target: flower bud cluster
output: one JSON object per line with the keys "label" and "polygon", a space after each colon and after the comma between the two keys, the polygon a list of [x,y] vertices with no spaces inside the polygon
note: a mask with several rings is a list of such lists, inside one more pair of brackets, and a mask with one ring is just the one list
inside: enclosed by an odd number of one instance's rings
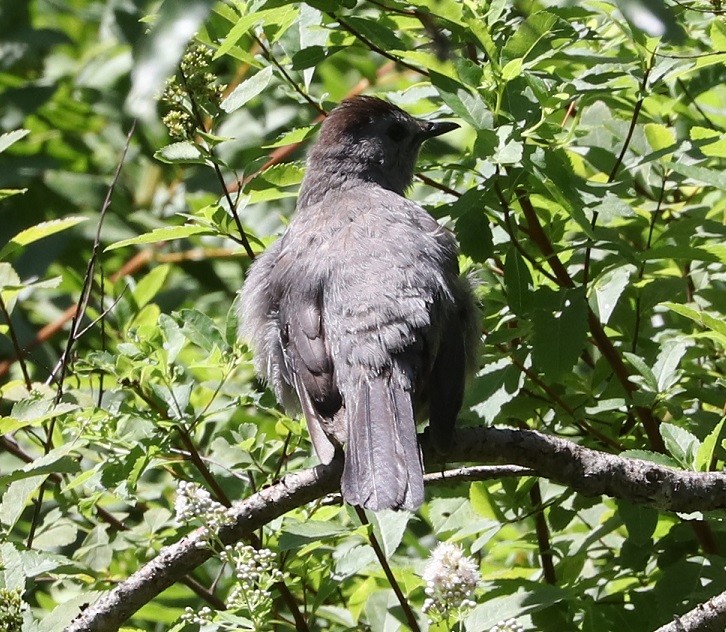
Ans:
{"label": "flower bud cluster", "polygon": [[191,607],[186,607],[183,614],[181,616],[181,621],[190,624],[203,625],[211,622],[213,614],[211,609],[205,606],[197,611]]}
{"label": "flower bud cluster", "polygon": [[20,590],[9,590],[4,588],[0,588],[0,630],[7,632],[20,632],[23,625],[23,612],[28,606],[23,602]]}
{"label": "flower bud cluster", "polygon": [[175,513],[177,521],[183,524],[195,519],[202,523],[210,533],[215,533],[223,526],[234,523],[234,518],[222,504],[212,499],[208,491],[193,482],[180,481],[177,486],[177,496],[175,502]]}
{"label": "flower bud cluster", "polygon": [[448,620],[453,611],[460,611],[474,606],[473,596],[480,579],[480,574],[477,565],[473,559],[464,555],[460,547],[454,544],[446,543],[440,543],[433,552],[423,574],[426,585],[425,592],[427,597],[423,606],[423,612],[433,619]]}
{"label": "flower bud cluster", "polygon": [[500,622],[491,628],[489,632],[524,632],[524,627],[520,624],[514,619],[510,617],[510,619]]}
{"label": "flower bud cluster", "polygon": [[161,100],[170,109],[162,119],[171,136],[178,140],[189,140],[194,138],[199,124],[198,117],[204,113],[211,116],[215,115],[226,86],[218,83],[215,75],[211,72],[210,67],[213,57],[213,50],[199,43],[190,47],[183,56],[180,63],[181,77],[173,77],[167,81]]}

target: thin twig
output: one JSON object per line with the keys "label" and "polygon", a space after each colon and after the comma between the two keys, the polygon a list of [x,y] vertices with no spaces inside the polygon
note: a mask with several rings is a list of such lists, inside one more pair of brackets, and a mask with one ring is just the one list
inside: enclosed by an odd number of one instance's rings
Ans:
{"label": "thin twig", "polygon": [[[651,217],[648,235],[644,252],[650,250],[656,222],[660,214],[664,197],[667,180],[667,175],[663,174],[662,183],[656,208]],[[631,350],[633,353],[636,351],[638,342],[641,318],[641,292],[638,290],[635,303],[635,320]],[[638,282],[642,281],[646,265],[644,260],[639,267],[638,276]]]}
{"label": "thin twig", "polygon": [[[654,50],[646,67],[641,84],[639,97],[635,104],[629,127],[620,152],[612,168],[607,181],[610,185],[614,181],[621,166],[628,148],[637,124],[638,118],[647,94],[647,83],[655,62],[655,52]],[[583,268],[583,275],[582,286],[587,287],[589,280],[589,273],[591,258],[592,244],[589,240],[585,252]],[[591,230],[594,231],[596,226],[599,215],[598,211],[593,211],[591,222]]]}
{"label": "thin twig", "polygon": [[[93,276],[99,253],[102,228],[106,213],[110,207],[113,193],[118,182],[136,125],[135,119],[127,134],[124,146],[103,204],[100,213],[90,259],[87,266],[76,310],[71,320],[71,325],[66,345],[61,357],[60,372],[56,385],[57,390],[54,400],[56,407],[60,402],[63,395],[63,385],[70,361],[73,346],[78,336],[80,325],[88,305],[93,284]],[[39,519],[45,491],[47,478],[40,485],[34,505],[27,542],[27,547],[31,549]],[[55,424],[55,417],[49,421],[43,453],[48,454],[52,449]],[[55,372],[49,376],[48,380],[53,379]]]}
{"label": "thin twig", "polygon": [[535,510],[534,516],[539,553],[545,580],[548,584],[554,585],[557,583],[549,534],[549,529],[545,518],[540,489],[539,481],[536,480],[530,490],[530,499]]}
{"label": "thin twig", "polygon": [[423,76],[429,77],[430,73],[426,70],[413,65],[398,58],[387,51],[381,48],[372,42],[343,19],[330,11],[328,14],[332,19],[337,20],[341,26],[359,40],[372,51],[377,53],[382,56]]}
{"label": "thin twig", "polygon": [[16,357],[20,364],[26,387],[29,392],[32,390],[32,382],[30,378],[27,366],[12,322],[10,314],[1,295],[0,296],[0,309],[4,316]]}
{"label": "thin twig", "polygon": [[[382,568],[397,598],[406,618],[410,630],[416,632],[420,632],[420,628],[414,614],[408,601],[404,595],[389,565],[384,552],[372,529],[369,533],[369,541]],[[370,525],[364,510],[358,506],[354,506],[355,511],[363,525]]]}
{"label": "thin twig", "polygon": [[[254,260],[255,256],[243,227],[237,211],[237,207],[231,197],[220,168],[214,156],[214,151],[212,147],[208,147],[207,151],[210,157],[213,170],[218,180],[229,207],[231,213],[240,236],[239,241],[245,250],[250,259]],[[185,74],[180,67],[179,72],[187,94],[190,100],[192,111],[196,120],[197,127],[201,130],[207,132],[203,117],[192,92],[189,88],[188,82]]]}

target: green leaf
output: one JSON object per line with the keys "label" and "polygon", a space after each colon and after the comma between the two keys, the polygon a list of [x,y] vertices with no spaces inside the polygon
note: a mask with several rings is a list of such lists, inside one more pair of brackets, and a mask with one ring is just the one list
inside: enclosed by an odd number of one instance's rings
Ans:
{"label": "green leaf", "polygon": [[640,505],[636,505],[624,500],[617,500],[618,512],[625,525],[628,532],[628,538],[634,542],[637,546],[644,546],[651,543],[658,521],[658,511],[654,509]]}
{"label": "green leaf", "polygon": [[477,262],[483,262],[493,255],[493,239],[491,230],[488,219],[481,208],[473,208],[463,213],[456,221],[455,230],[459,239],[462,253],[470,257]]}
{"label": "green leaf", "polygon": [[478,93],[474,93],[462,84],[449,77],[434,71],[430,71],[431,81],[443,100],[455,114],[477,129],[491,129],[493,125],[493,117],[487,106]]}
{"label": "green leaf", "polygon": [[271,166],[259,175],[265,181],[278,187],[285,187],[299,184],[303,178],[305,173],[305,169],[300,163],[285,163]]}
{"label": "green leaf", "polygon": [[273,68],[268,66],[241,83],[224,99],[220,105],[221,109],[228,113],[234,112],[256,96],[263,92],[269,84],[273,75]]}
{"label": "green leaf", "polygon": [[234,26],[229,31],[222,41],[216,53],[214,58],[217,59],[230,52],[245,35],[256,25],[261,24],[266,27],[275,27],[272,40],[276,41],[295,20],[299,14],[299,9],[292,5],[286,5],[280,7],[258,11],[238,18]]}
{"label": "green leaf", "polygon": [[22,231],[13,236],[10,240],[0,251],[0,260],[5,258],[19,248],[27,245],[54,234],[61,232],[79,224],[88,219],[80,216],[71,216],[65,218],[43,222]]}
{"label": "green leaf", "polygon": [[676,469],[680,466],[678,464],[673,458],[661,453],[643,450],[628,450],[621,452],[619,456],[623,458],[635,459]]}
{"label": "green leaf", "polygon": [[726,323],[723,319],[715,317],[706,312],[696,310],[685,305],[669,302],[664,302],[659,304],[709,329],[714,332],[726,343]]}
{"label": "green leaf", "polygon": [[526,20],[521,24],[513,36],[508,40],[501,53],[501,61],[505,63],[516,59],[526,59],[539,43],[544,41],[552,28],[557,22],[559,18],[552,13],[545,11],[539,11],[528,16]]}
{"label": "green leaf", "polygon": [[666,162],[664,166],[693,180],[715,187],[721,190],[726,190],[726,171],[722,170],[709,169],[703,167],[671,162]]}
{"label": "green leaf", "polygon": [[228,348],[224,338],[212,319],[201,311],[192,309],[185,309],[180,312],[178,319],[181,325],[181,332],[192,342],[208,352],[212,352],[214,348],[221,350]]}
{"label": "green leaf", "polygon": [[137,283],[133,291],[133,295],[137,305],[140,309],[153,299],[163,286],[171,269],[171,265],[161,265],[154,268]]}
{"label": "green leaf", "polygon": [[658,392],[658,382],[651,369],[647,365],[644,360],[635,354],[628,352],[623,352],[624,356],[636,370],[644,380],[646,385],[651,392],[656,393]]}
{"label": "green leaf", "polygon": [[507,302],[514,313],[521,316],[529,312],[533,304],[533,280],[528,266],[523,258],[514,246],[510,246],[507,253],[504,265],[504,283],[506,290]]}
{"label": "green leaf", "polygon": [[154,157],[160,161],[169,164],[206,164],[207,160],[197,146],[193,143],[189,141],[182,141],[170,144],[158,150],[154,153]]}
{"label": "green leaf", "polygon": [[303,522],[289,524],[285,523],[280,536],[279,546],[281,551],[294,550],[312,542],[333,538],[347,533],[347,530],[333,522],[327,522],[312,520],[308,520]]}
{"label": "green leaf", "polygon": [[27,192],[26,188],[21,189],[0,189],[0,201],[8,198],[13,196],[23,194]]}
{"label": "green leaf", "polygon": [[156,243],[179,239],[183,239],[191,236],[204,234],[209,235],[213,234],[209,228],[196,225],[183,225],[160,228],[133,238],[123,240],[114,243],[106,247],[104,251],[105,252],[132,245]]}
{"label": "green leaf", "polygon": [[683,469],[695,469],[696,461],[696,455],[701,445],[700,441],[692,434],[686,430],[678,426],[665,422],[660,425],[660,431],[664,441],[667,450],[680,465]]}
{"label": "green leaf", "polygon": [[506,620],[537,612],[548,608],[559,602],[569,598],[571,592],[558,587],[546,585],[520,579],[515,593],[502,596],[496,596],[475,607],[465,618],[465,628],[467,632],[486,632]]}
{"label": "green leaf", "polygon": [[707,436],[701,444],[696,453],[695,468],[698,471],[709,471],[713,457],[715,449],[718,444],[724,425],[726,421],[726,417],[724,417]]}
{"label": "green leaf", "polygon": [[703,154],[710,157],[722,158],[726,158],[726,139],[723,134],[717,130],[696,126],[689,130],[690,138]]}
{"label": "green leaf", "polygon": [[568,289],[555,292],[547,288],[542,288],[534,294],[535,308],[532,313],[533,333],[533,365],[550,380],[554,380],[571,370],[584,348],[588,328],[587,321],[587,306],[583,291],[579,289]]}
{"label": "green leaf", "polygon": [[615,308],[622,293],[629,283],[632,273],[635,272],[635,266],[629,265],[624,265],[608,272],[597,280],[594,287],[595,299],[597,307],[597,311],[601,323],[607,324]]}
{"label": "green leaf", "polygon": [[656,378],[659,392],[663,393],[673,386],[678,380],[679,375],[678,368],[680,361],[687,349],[688,345],[686,341],[681,339],[667,341],[663,346],[656,360],[653,370],[654,377]]}
{"label": "green leaf", "polygon": [[668,148],[676,148],[676,139],[675,135],[671,129],[663,124],[651,123],[647,123],[644,127],[645,134],[649,144],[654,151],[659,151]]}
{"label": "green leaf", "polygon": [[384,510],[377,512],[373,512],[371,516],[371,522],[376,528],[376,534],[383,548],[386,559],[390,559],[396,551],[400,544],[406,531],[409,522],[413,514],[405,511]]}
{"label": "green leaf", "polygon": [[42,474],[16,480],[9,484],[2,495],[2,501],[0,504],[0,522],[11,531],[24,511],[26,506],[37,490],[47,477],[47,474]]}
{"label": "green leaf", "polygon": [[273,143],[261,146],[265,149],[269,149],[286,146],[299,143],[309,138],[318,126],[312,125],[294,129],[280,135]]}
{"label": "green leaf", "polygon": [[0,134],[0,154],[13,144],[23,138],[31,131],[27,129],[19,129],[13,131],[2,134]]}

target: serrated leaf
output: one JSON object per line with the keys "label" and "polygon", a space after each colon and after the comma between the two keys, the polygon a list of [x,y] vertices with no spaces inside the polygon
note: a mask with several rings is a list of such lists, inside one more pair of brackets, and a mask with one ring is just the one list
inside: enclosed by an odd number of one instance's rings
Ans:
{"label": "serrated leaf", "polygon": [[596,281],[594,289],[598,315],[601,323],[607,324],[615,308],[622,293],[629,283],[631,274],[635,271],[635,267],[631,265],[625,265],[612,270],[605,274]]}
{"label": "serrated leaf", "polygon": [[372,514],[371,519],[371,523],[376,527],[376,532],[382,545],[386,559],[390,559],[400,544],[406,531],[407,526],[413,514],[409,512],[405,511],[383,510]]}
{"label": "serrated leaf", "polygon": [[133,291],[133,296],[139,309],[151,301],[162,288],[171,270],[171,265],[159,265],[153,269],[137,283]]}
{"label": "serrated leaf", "polygon": [[475,607],[465,618],[465,628],[467,632],[485,632],[494,628],[499,624],[510,619],[515,618],[549,608],[559,602],[571,598],[571,592],[558,587],[522,580],[516,582],[520,586],[514,594],[494,597]]}
{"label": "serrated leaf", "polygon": [[651,369],[647,365],[644,360],[635,354],[628,352],[623,352],[624,356],[636,370],[644,380],[649,389],[653,392],[658,392],[658,383]]}
{"label": "serrated leaf", "polygon": [[621,452],[619,456],[623,458],[635,459],[644,461],[667,467],[678,468],[678,463],[672,458],[664,454],[645,450],[628,450]]}
{"label": "serrated leaf", "polygon": [[267,182],[278,187],[285,187],[299,184],[302,180],[305,173],[305,169],[300,163],[288,163],[273,165],[260,174],[260,177]]}
{"label": "serrated leaf", "polygon": [[209,235],[213,234],[209,228],[196,225],[184,225],[180,226],[176,226],[160,228],[133,238],[123,240],[114,243],[106,247],[104,251],[105,252],[132,245],[148,244],[186,238],[191,236],[204,234]]}
{"label": "serrated leaf", "polygon": [[214,322],[211,318],[202,312],[192,309],[187,309],[180,312],[179,317],[181,324],[181,332],[192,342],[208,352],[212,352],[215,347],[221,350],[226,349],[226,344],[224,338]]}
{"label": "serrated leaf", "polygon": [[650,543],[654,532],[658,522],[658,511],[649,507],[641,505],[636,505],[620,498],[617,502],[618,512],[627,530],[629,539],[639,546],[644,546]]}
{"label": "serrated leaf", "polygon": [[37,224],[16,234],[0,251],[0,259],[3,259],[16,250],[44,238],[71,228],[86,220],[86,217],[76,216],[71,216],[61,219],[48,221]]}
{"label": "serrated leaf", "polygon": [[713,457],[714,451],[719,440],[723,429],[726,418],[722,418],[720,422],[716,426],[707,436],[701,444],[696,453],[695,468],[698,471],[708,471]]}
{"label": "serrated leaf", "polygon": [[675,150],[676,140],[675,135],[671,129],[663,124],[653,123],[647,123],[644,127],[645,134],[649,144],[654,151],[659,151],[664,149],[673,147]]}
{"label": "serrated leaf", "polygon": [[533,286],[533,280],[528,266],[523,258],[514,246],[510,246],[505,259],[504,268],[504,283],[506,290],[507,301],[510,307],[515,314],[520,315],[526,314],[532,306]]}
{"label": "serrated leaf", "polygon": [[298,8],[291,5],[284,5],[280,7],[262,10],[237,18],[235,24],[229,31],[222,41],[213,58],[218,59],[231,51],[245,34],[256,25],[261,24],[266,27],[273,26],[277,27],[276,31],[270,39],[275,42],[286,28],[293,23],[299,14]]}
{"label": "serrated leaf", "polygon": [[465,86],[452,78],[431,70],[430,74],[432,83],[439,93],[442,99],[454,113],[466,121],[476,129],[491,129],[493,122],[493,116],[486,104],[478,93],[472,92]]}
{"label": "serrated leaf", "polygon": [[520,59],[524,60],[540,41],[544,39],[558,20],[557,16],[546,11],[540,11],[530,15],[520,25],[516,32],[509,39],[502,50],[501,57],[501,61],[506,62],[516,59]]}
{"label": "serrated leaf", "polygon": [[535,293],[535,307],[532,313],[533,333],[532,341],[533,349],[532,361],[535,367],[542,373],[552,380],[571,370],[581,353],[585,343],[587,331],[587,306],[583,292],[579,289],[574,290],[570,289],[554,292],[548,288],[542,288]]}
{"label": "serrated leaf", "polygon": [[180,142],[172,143],[158,150],[154,153],[154,157],[160,161],[169,164],[206,164],[206,160],[200,150],[191,141],[182,141]]}
{"label": "serrated leaf", "polygon": [[659,354],[653,367],[653,373],[657,381],[658,391],[662,393],[669,389],[677,381],[678,367],[681,359],[685,353],[688,346],[685,340],[669,340],[663,346]]}
{"label": "serrated leaf", "polygon": [[280,135],[273,143],[261,146],[265,149],[269,149],[286,146],[299,143],[311,136],[318,126],[311,125],[291,130]]}
{"label": "serrated leaf", "polygon": [[683,428],[669,423],[665,422],[660,425],[660,431],[667,450],[680,465],[685,469],[695,469],[696,455],[701,445],[697,437]]}
{"label": "serrated leaf", "polygon": [[13,131],[2,134],[0,134],[0,154],[4,151],[9,147],[16,142],[20,140],[30,133],[30,130],[26,129],[19,129]]}
{"label": "serrated leaf", "polygon": [[488,219],[481,208],[474,208],[460,215],[455,224],[455,230],[460,242],[461,252],[470,257],[477,262],[483,262],[487,259],[492,256],[494,247],[492,234]]}
{"label": "serrated leaf", "polygon": [[689,134],[691,139],[701,152],[706,156],[720,158],[726,158],[726,138],[717,130],[696,126],[690,129]]}
{"label": "serrated leaf", "polygon": [[263,92],[269,84],[273,75],[273,70],[270,65],[244,81],[235,88],[220,104],[220,108],[228,113],[234,112],[256,96]]}
{"label": "serrated leaf", "polygon": [[312,520],[308,520],[304,522],[287,524],[283,527],[279,542],[280,551],[296,549],[301,547],[311,542],[332,538],[349,532],[335,523]]}
{"label": "serrated leaf", "polygon": [[0,201],[8,198],[13,196],[23,194],[27,192],[27,187],[22,189],[0,189]]}
{"label": "serrated leaf", "polygon": [[671,162],[666,162],[665,166],[680,174],[699,182],[712,186],[722,190],[726,190],[726,171],[722,170],[710,169],[698,166]]}
{"label": "serrated leaf", "polygon": [[669,302],[659,303],[668,309],[688,318],[697,323],[715,332],[726,341],[726,323],[721,319],[717,318],[706,312],[698,311],[685,305]]}

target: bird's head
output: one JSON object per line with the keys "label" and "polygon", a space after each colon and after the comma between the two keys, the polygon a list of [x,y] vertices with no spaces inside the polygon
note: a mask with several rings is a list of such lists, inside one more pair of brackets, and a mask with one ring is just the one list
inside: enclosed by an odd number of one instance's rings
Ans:
{"label": "bird's head", "polygon": [[434,122],[416,118],[394,105],[373,96],[358,96],[344,101],[331,112],[322,125],[319,137],[308,157],[308,171],[314,173],[318,170],[326,174],[334,186],[348,180],[371,181],[402,195],[411,183],[419,150],[424,141],[457,128],[457,124],[450,122]]}

